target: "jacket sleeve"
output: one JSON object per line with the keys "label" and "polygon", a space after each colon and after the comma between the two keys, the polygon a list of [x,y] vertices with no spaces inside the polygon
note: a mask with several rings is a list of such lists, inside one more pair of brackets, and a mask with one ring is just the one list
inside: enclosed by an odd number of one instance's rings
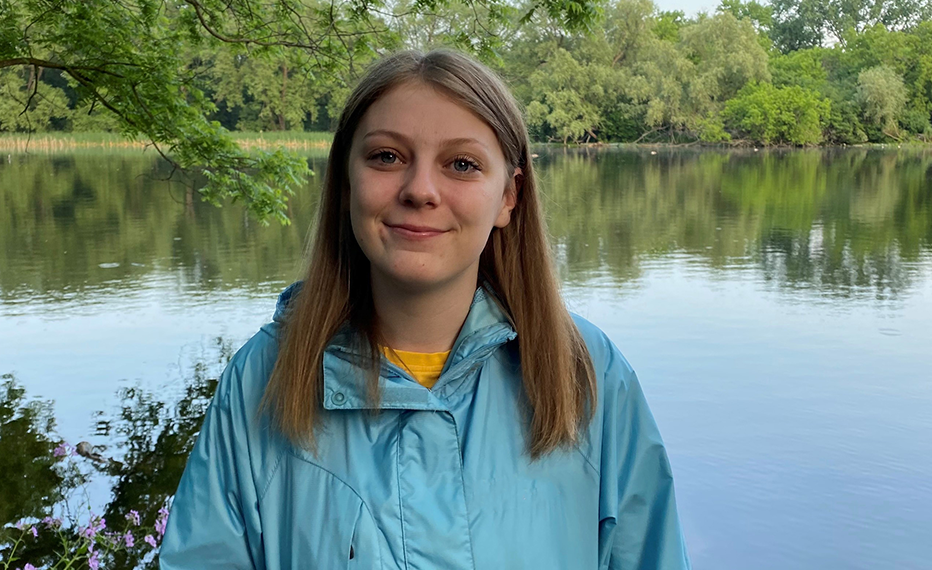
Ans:
{"label": "jacket sleeve", "polygon": [[256,510],[257,494],[251,470],[248,444],[250,415],[245,408],[243,394],[243,373],[244,349],[235,356],[222,375],[193,450],[189,457],[172,505],[159,557],[160,569],[166,570],[199,569],[263,569],[258,516]]}
{"label": "jacket sleeve", "polygon": [[636,376],[617,348],[609,342],[609,354],[601,406],[604,410],[602,418],[601,483],[599,547],[602,558],[601,568],[612,570],[688,570],[690,566],[676,508],[671,467],[660,435]]}

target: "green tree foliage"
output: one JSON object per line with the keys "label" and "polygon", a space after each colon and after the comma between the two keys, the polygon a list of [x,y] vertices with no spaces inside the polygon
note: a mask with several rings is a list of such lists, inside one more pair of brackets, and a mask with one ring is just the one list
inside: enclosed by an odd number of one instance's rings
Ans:
{"label": "green tree foliage", "polygon": [[785,53],[797,50],[822,46],[825,36],[824,29],[826,16],[825,11],[826,0],[771,0],[772,18],[771,38],[778,49]]}
{"label": "green tree foliage", "polygon": [[828,78],[828,74],[823,64],[826,49],[821,48],[794,51],[788,54],[777,54],[769,60],[772,82],[776,86],[795,85],[812,89],[819,90],[823,88]]}
{"label": "green tree foliage", "polygon": [[736,97],[728,102],[722,115],[726,125],[736,130],[755,142],[764,144],[815,145],[822,141],[822,121],[830,112],[830,103],[815,92],[798,86],[776,87],[768,83],[752,83],[743,88]]}
{"label": "green tree foliage", "polygon": [[885,135],[895,138],[899,138],[897,121],[904,109],[907,97],[907,91],[902,79],[892,68],[882,65],[862,71],[858,76],[858,95],[863,106],[866,119],[872,124],[881,128]]}
{"label": "green tree foliage", "polygon": [[[449,0],[412,3],[403,16],[391,12],[393,7],[374,0],[346,0],[340,3],[311,0],[87,0],[0,0],[0,70],[30,70],[37,79],[41,70],[58,74],[57,82],[71,90],[71,108],[103,109],[115,118],[119,131],[127,137],[147,139],[178,171],[201,174],[205,183],[199,190],[205,199],[216,204],[226,198],[241,200],[263,222],[271,217],[287,223],[285,200],[300,184],[308,170],[304,159],[284,152],[246,152],[233,142],[226,128],[212,118],[218,109],[203,83],[205,67],[192,53],[231,51],[235,57],[248,55],[242,109],[250,126],[272,125],[280,128],[302,128],[306,119],[314,120],[318,102],[309,103],[306,83],[318,76],[339,95],[344,84],[335,78],[354,79],[358,63],[398,44],[397,36],[386,21],[402,17],[414,18],[450,7]],[[11,100],[25,100],[26,114],[37,113],[33,122],[11,121],[11,111],[4,106],[2,129],[21,131],[47,127],[56,117],[52,112],[63,101],[35,81],[24,90],[12,84],[5,72],[2,85]],[[524,20],[541,11],[571,32],[592,27],[600,11],[591,0],[536,0],[525,8]],[[504,2],[464,0],[473,10],[476,24],[505,23],[511,11]],[[490,33],[479,45],[495,45],[496,37]]]}
{"label": "green tree foliage", "polygon": [[694,80],[694,96],[708,99],[710,103],[722,102],[733,97],[748,81],[769,81],[768,56],[758,41],[755,29],[749,20],[740,20],[726,11],[704,19],[683,29],[681,43],[684,56],[696,65],[696,76]]}
{"label": "green tree foliage", "polygon": [[679,41],[679,32],[682,27],[688,23],[684,12],[677,10],[675,11],[661,11],[657,13],[654,26],[652,28],[652,32],[658,39],[673,42]]}
{"label": "green tree foliage", "polygon": [[801,49],[823,46],[827,42],[838,41],[843,46],[852,38],[872,27],[882,26],[887,29],[908,31],[932,17],[932,4],[927,0],[773,0],[771,5],[773,18],[771,36],[778,48],[785,53]]}
{"label": "green tree foliage", "polygon": [[754,0],[742,1],[744,0],[722,0],[717,10],[719,12],[732,14],[737,20],[748,20],[754,27],[758,35],[758,41],[765,50],[770,50],[772,47],[772,41],[770,37],[770,32],[773,25],[773,12],[772,7],[768,4],[762,4]]}
{"label": "green tree foliage", "polygon": [[588,64],[578,62],[566,50],[558,49],[548,61],[529,77],[529,83],[534,91],[543,95],[540,100],[531,101],[527,108],[528,127],[541,134],[549,133],[549,138],[563,139],[562,142],[598,139],[597,130],[601,122],[600,104],[606,93],[606,84],[610,81],[611,69],[594,63]]}
{"label": "green tree foliage", "polygon": [[[881,142],[891,137],[932,138],[932,26],[929,0],[735,0],[722,0],[715,14],[687,18],[682,11],[660,11],[651,0],[557,1],[400,0],[390,4],[351,0],[331,4],[316,0],[89,0],[79,3],[44,0],[0,0],[0,131],[37,132],[46,130],[111,131],[151,141],[190,185],[204,183],[200,190],[207,200],[240,199],[261,218],[285,219],[285,201],[307,172],[306,162],[290,154],[245,152],[232,142],[229,131],[329,130],[357,77],[373,60],[396,49],[453,46],[476,53],[500,72],[524,106],[533,139],[569,143],[620,141],[679,142],[745,140],[749,135],[733,113],[760,104],[759,117],[774,117],[775,108],[789,114],[801,92],[827,102],[827,112],[819,111],[821,140],[827,143]],[[899,90],[883,93],[881,77],[861,73],[880,66],[894,71],[905,89],[905,101],[894,114],[880,112],[879,100],[900,101]],[[781,133],[767,139],[788,144],[810,144],[819,139],[808,126],[795,134]],[[722,114],[729,101],[739,100],[727,121]]]}
{"label": "green tree foliage", "polygon": [[[30,68],[26,70],[0,69],[0,131],[36,132],[48,130],[56,121],[62,122],[72,115],[67,100],[62,90],[40,80],[43,70],[39,68]],[[26,77],[21,77],[24,70]]]}

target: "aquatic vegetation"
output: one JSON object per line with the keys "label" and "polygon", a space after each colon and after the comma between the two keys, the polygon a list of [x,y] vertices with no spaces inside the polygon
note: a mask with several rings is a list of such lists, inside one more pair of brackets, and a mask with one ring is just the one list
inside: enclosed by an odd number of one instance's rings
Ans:
{"label": "aquatic vegetation", "polygon": [[[8,552],[0,563],[5,570],[67,569],[85,564],[92,570],[113,567],[113,563],[118,556],[133,553],[141,556],[142,568],[156,567],[157,554],[165,528],[169,512],[167,508],[161,507],[153,526],[141,526],[138,511],[132,511],[124,520],[119,530],[108,528],[106,519],[99,515],[91,514],[89,521],[82,526],[75,519],[65,520],[48,516],[37,522],[20,521],[11,527],[18,531]],[[48,542],[56,544],[53,554],[45,553],[37,546]]]}

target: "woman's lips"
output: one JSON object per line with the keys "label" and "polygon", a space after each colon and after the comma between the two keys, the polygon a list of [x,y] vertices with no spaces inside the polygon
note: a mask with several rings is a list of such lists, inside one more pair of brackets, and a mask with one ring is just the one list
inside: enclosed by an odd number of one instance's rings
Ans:
{"label": "woman's lips", "polygon": [[427,239],[438,236],[447,231],[427,226],[422,226],[407,224],[400,224],[396,225],[390,224],[385,224],[394,234],[407,239]]}

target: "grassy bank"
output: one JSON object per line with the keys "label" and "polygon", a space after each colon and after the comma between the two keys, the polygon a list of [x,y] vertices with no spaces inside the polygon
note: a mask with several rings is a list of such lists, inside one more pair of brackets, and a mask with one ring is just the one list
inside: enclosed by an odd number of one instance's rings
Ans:
{"label": "grassy bank", "polygon": [[[38,133],[34,134],[0,134],[0,152],[43,152],[50,153],[83,149],[144,149],[149,146],[149,142],[142,140],[131,140],[114,133]],[[307,150],[317,150],[329,148],[333,134],[324,132],[233,132],[233,138],[245,149],[257,149],[266,150],[281,148],[298,151]]]}

